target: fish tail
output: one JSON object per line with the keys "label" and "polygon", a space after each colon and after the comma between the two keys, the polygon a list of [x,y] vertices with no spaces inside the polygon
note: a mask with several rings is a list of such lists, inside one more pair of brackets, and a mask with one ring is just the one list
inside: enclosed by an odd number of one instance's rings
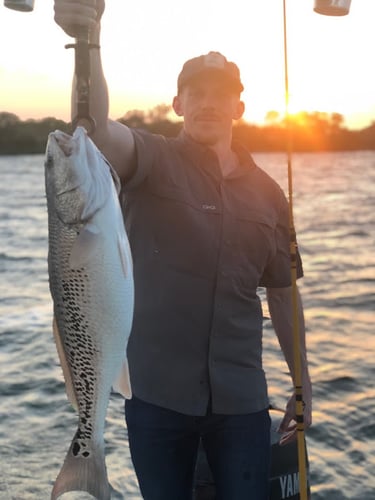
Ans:
{"label": "fish tail", "polygon": [[65,492],[74,491],[85,491],[99,500],[110,500],[110,486],[108,480],[106,467],[105,463],[104,446],[97,446],[92,449],[87,457],[72,452],[77,443],[74,439],[66,456],[64,463],[56,480],[51,495],[51,500],[55,500]]}

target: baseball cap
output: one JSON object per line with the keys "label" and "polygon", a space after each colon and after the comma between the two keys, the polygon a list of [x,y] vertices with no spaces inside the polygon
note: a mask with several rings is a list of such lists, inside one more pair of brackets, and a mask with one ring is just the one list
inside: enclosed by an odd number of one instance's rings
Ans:
{"label": "baseball cap", "polygon": [[203,77],[207,72],[216,73],[218,77],[222,79],[232,86],[235,91],[242,92],[244,88],[240,78],[240,71],[236,64],[227,60],[221,53],[212,51],[207,54],[199,56],[186,61],[178,77],[177,87],[179,91],[189,82]]}

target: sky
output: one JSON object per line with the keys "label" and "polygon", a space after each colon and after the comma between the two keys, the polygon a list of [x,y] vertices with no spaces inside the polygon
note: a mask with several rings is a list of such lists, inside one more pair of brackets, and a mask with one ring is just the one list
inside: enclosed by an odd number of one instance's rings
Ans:
{"label": "sky", "polygon": [[[246,106],[245,120],[261,124],[270,110],[284,115],[285,109],[283,23],[283,0],[190,0],[186,1],[166,0],[107,0],[103,18],[101,47],[104,69],[110,92],[110,116],[115,119],[134,109],[148,110],[160,104],[170,104],[175,93],[177,76],[186,60],[213,50],[219,51],[239,66],[245,89],[243,96]],[[375,121],[375,66],[373,62],[375,45],[375,0],[352,0],[349,16],[332,17],[316,14],[313,10],[314,0],[286,0],[290,112],[313,111],[343,114],[347,128],[361,129]],[[12,112],[22,119],[54,117],[70,121],[70,93],[74,62],[74,52],[63,48],[71,40],[53,21],[53,0],[35,0],[34,12],[24,13],[8,10],[0,0],[0,111]]]}

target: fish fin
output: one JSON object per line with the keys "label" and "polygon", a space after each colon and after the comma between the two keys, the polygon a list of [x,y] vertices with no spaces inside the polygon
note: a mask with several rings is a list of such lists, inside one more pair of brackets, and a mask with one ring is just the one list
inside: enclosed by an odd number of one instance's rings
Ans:
{"label": "fish fin", "polygon": [[117,241],[120,258],[121,264],[125,278],[129,276],[132,267],[132,263],[129,257],[131,255],[130,252],[129,243],[121,232],[118,232],[117,237]]}
{"label": "fish fin", "polygon": [[69,258],[69,265],[71,269],[78,269],[83,267],[88,262],[95,251],[100,240],[100,232],[98,228],[93,224],[87,223],[82,229],[76,239],[72,247],[71,252]]}
{"label": "fish fin", "polygon": [[127,359],[126,357],[123,361],[121,368],[112,386],[113,391],[118,393],[122,395],[125,399],[131,399],[132,393],[130,381],[129,368]]}
{"label": "fish fin", "polygon": [[110,492],[111,488],[109,484],[105,462],[104,446],[96,446],[90,452],[90,456],[86,458],[78,455],[73,455],[73,447],[76,443],[75,437],[67,454],[63,465],[54,484],[51,495],[51,500],[55,500],[65,492],[78,491],[84,491],[98,499],[103,500],[110,500],[111,495]]}
{"label": "fish fin", "polygon": [[65,386],[68,399],[78,413],[78,404],[73,384],[70,369],[66,357],[57,324],[55,316],[53,319],[53,332],[54,338],[56,345],[61,367],[62,369],[65,382]]}

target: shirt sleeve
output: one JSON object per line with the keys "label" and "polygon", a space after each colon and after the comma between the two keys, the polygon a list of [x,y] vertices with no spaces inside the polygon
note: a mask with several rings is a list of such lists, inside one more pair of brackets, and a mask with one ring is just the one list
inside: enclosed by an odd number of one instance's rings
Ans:
{"label": "shirt sleeve", "polygon": [[155,155],[156,137],[148,132],[138,129],[131,129],[134,138],[135,146],[135,151],[134,166],[130,175],[124,182],[123,180],[122,190],[124,193],[138,187],[147,177],[151,171]]}
{"label": "shirt sleeve", "polygon": [[[259,286],[263,287],[278,288],[287,287],[291,285],[291,262],[290,243],[289,214],[288,203],[283,193],[281,195],[281,206],[279,214],[279,219],[275,231],[275,239],[276,251],[274,255],[267,264],[260,281]],[[297,246],[296,266],[297,270],[297,279],[303,277],[303,269],[301,257]]]}

